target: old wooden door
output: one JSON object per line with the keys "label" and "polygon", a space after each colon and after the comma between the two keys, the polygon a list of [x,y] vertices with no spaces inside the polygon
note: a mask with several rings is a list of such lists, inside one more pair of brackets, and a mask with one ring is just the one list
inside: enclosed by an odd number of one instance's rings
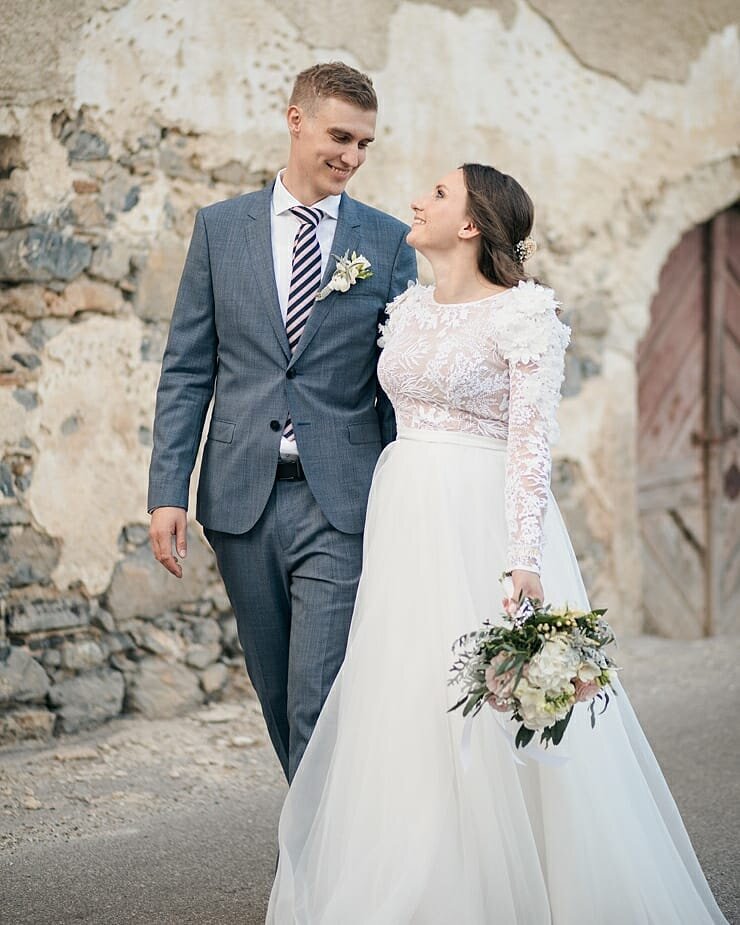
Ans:
{"label": "old wooden door", "polygon": [[740,209],[736,206],[686,234],[667,260],[651,310],[651,324],[638,350],[638,451],[639,471],[638,494],[643,562],[643,599],[647,631],[673,636],[689,637],[740,629],[740,463],[737,428],[740,417]]}
{"label": "old wooden door", "polygon": [[712,259],[709,308],[710,313],[707,384],[709,400],[705,436],[708,495],[708,528],[711,539],[707,597],[711,630],[718,632],[740,632],[740,285],[740,202],[735,207],[717,216],[710,226],[710,255]]}

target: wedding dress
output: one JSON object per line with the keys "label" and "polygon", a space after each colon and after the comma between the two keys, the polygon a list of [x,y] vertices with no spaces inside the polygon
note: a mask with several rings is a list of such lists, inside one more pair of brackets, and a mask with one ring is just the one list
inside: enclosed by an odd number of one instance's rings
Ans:
{"label": "wedding dress", "polygon": [[462,711],[447,712],[459,695],[449,684],[453,640],[499,615],[502,592],[497,578],[505,569],[522,568],[540,572],[547,601],[588,609],[587,597],[566,529],[549,489],[550,453],[569,330],[558,320],[553,292],[531,281],[474,303],[439,305],[430,288],[415,285],[389,306],[378,375],[396,410],[399,436],[378,461],[369,502],[363,568],[346,657],[287,796],[279,826],[280,857],[266,921],[272,925],[696,925],[725,921],[710,892],[664,778],[622,688],[592,730],[585,704],[578,705],[562,745],[548,751],[568,758],[556,767],[526,756],[521,765],[494,712],[486,707],[473,722],[468,761],[462,761]]}

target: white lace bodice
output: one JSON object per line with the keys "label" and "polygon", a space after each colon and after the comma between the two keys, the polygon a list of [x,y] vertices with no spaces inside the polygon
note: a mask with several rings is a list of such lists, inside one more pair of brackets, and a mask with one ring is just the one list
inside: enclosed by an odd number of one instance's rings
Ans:
{"label": "white lace bodice", "polygon": [[528,280],[505,292],[475,302],[451,305],[436,303],[431,287],[413,285],[388,306],[379,344],[384,348],[378,366],[378,378],[393,404],[399,425],[415,429],[458,431],[508,440],[506,472],[506,505],[509,546],[508,567],[540,572],[544,515],[547,506],[551,471],[550,443],[557,437],[556,415],[570,330],[557,318],[554,291]]}

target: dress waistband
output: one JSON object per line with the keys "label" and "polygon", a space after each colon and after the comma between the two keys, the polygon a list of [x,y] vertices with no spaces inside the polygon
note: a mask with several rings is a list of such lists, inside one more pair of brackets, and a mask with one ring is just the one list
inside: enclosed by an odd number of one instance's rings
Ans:
{"label": "dress waistband", "polygon": [[431,430],[415,429],[398,425],[397,434],[399,440],[411,440],[432,443],[445,443],[480,447],[505,453],[507,446],[507,441],[503,439],[457,431]]}

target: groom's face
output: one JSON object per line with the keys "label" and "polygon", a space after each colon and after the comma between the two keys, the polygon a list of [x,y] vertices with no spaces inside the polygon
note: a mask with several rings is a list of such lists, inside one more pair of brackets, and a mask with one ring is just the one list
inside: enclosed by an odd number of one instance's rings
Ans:
{"label": "groom's face", "polygon": [[313,110],[291,105],[287,115],[291,138],[290,162],[300,177],[302,187],[307,191],[315,202],[327,196],[341,194],[349,181],[365,160],[368,146],[374,139],[377,113],[373,110],[364,110],[342,99],[332,97],[316,101]]}

